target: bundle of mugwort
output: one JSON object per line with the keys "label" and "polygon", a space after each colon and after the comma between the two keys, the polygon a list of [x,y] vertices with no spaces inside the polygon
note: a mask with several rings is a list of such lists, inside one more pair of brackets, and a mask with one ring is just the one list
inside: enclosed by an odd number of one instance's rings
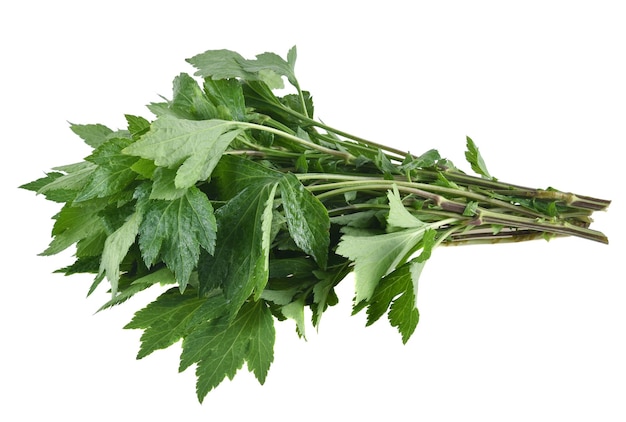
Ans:
{"label": "bundle of mugwort", "polygon": [[[499,181],[490,175],[475,143],[468,137],[466,157],[475,175],[466,174],[433,149],[418,156],[357,137],[314,120],[311,94],[301,89],[294,72],[296,49],[292,48],[285,59],[268,52],[249,60],[230,50],[211,50],[187,60],[197,69],[195,77],[182,73],[174,79],[172,99],[148,105],[155,119],[127,115],[127,129],[114,131],[100,124],[72,125],[70,129],[94,149],[84,161],[55,168],[42,178],[22,186],[64,206],[54,217],[53,238],[43,255],[53,255],[75,245],[75,262],[58,271],[65,274],[90,273],[96,277],[88,292],[92,293],[106,278],[112,297],[101,309],[113,306],[154,285],[165,286],[161,295],[134,316],[126,328],[143,330],[138,359],[182,340],[180,370],[196,365],[198,397],[200,401],[226,377],[232,378],[245,363],[262,384],[273,360],[274,320],[294,319],[299,336],[305,332],[305,307],[309,307],[313,326],[317,326],[324,311],[338,302],[334,287],[352,271],[355,279],[354,313],[365,310],[368,326],[385,314],[406,343],[420,319],[415,303],[418,278],[432,251],[441,245],[499,243],[572,236],[608,243],[605,235],[589,228],[593,211],[606,210],[610,201],[548,189],[534,189]],[[291,94],[277,97],[275,89],[283,88],[284,78],[294,87]]]}

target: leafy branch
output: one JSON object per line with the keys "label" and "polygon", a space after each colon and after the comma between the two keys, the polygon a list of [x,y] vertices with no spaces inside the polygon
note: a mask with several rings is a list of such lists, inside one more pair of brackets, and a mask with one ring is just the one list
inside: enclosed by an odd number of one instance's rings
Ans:
{"label": "leafy branch", "polygon": [[[147,288],[167,288],[155,301],[137,312],[126,328],[143,330],[138,359],[182,340],[180,371],[196,366],[197,394],[200,401],[226,377],[231,378],[245,363],[262,384],[273,361],[274,320],[293,319],[298,335],[306,336],[305,307],[311,309],[313,326],[318,327],[325,310],[339,302],[334,288],[351,272],[355,278],[354,313],[366,309],[368,326],[386,314],[406,344],[418,325],[417,293],[421,271],[435,249],[446,245],[512,242],[573,236],[608,244],[606,236],[591,227],[593,213],[608,208],[610,201],[556,190],[530,188],[501,181],[490,174],[475,142],[467,136],[465,157],[475,174],[465,173],[433,149],[417,156],[334,128],[315,119],[311,94],[301,88],[295,74],[296,47],[284,59],[273,53],[264,53],[251,60],[229,50],[210,50],[187,60],[197,69],[195,77],[182,73],[174,78],[172,99],[148,105],[155,118],[126,115],[127,128],[115,131],[99,124],[72,124],[70,128],[94,150],[83,162],[54,168],[46,176],[21,186],[62,205],[54,220],[51,243],[41,255],[53,255],[74,246],[76,261],[58,271],[65,274],[88,273],[94,277],[88,293],[92,294],[106,279],[111,297],[101,309],[121,304]],[[278,97],[274,90],[284,87],[285,78],[295,92]]]}

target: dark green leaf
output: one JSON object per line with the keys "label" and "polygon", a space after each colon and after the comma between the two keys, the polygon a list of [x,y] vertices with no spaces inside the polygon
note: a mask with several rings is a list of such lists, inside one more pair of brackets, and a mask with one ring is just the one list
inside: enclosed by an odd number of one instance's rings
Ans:
{"label": "dark green leaf", "polygon": [[143,258],[147,266],[153,265],[158,259],[162,260],[175,275],[182,291],[185,289],[192,271],[197,266],[201,247],[209,253],[213,253],[215,247],[216,231],[216,223],[211,203],[205,195],[193,186],[181,197],[173,201],[159,200],[151,200],[147,203],[144,217],[139,230],[139,244]]}
{"label": "dark green leaf", "polygon": [[150,122],[143,117],[130,115],[126,114],[125,117],[127,121],[128,126],[128,130],[130,133],[133,140],[136,140],[149,130],[150,126]]}
{"label": "dark green leaf", "polygon": [[397,327],[402,336],[403,343],[406,343],[414,331],[419,321],[419,313],[416,307],[415,282],[413,272],[415,272],[415,262],[410,262],[401,266],[391,273],[382,279],[376,288],[369,303],[367,311],[368,316],[367,325],[371,325],[383,315],[389,308],[389,318],[391,325]]}
{"label": "dark green leaf", "polygon": [[231,308],[231,316],[235,315],[241,306],[253,293],[258,298],[267,282],[269,274],[269,256],[273,201],[278,182],[248,187],[216,211],[218,239],[214,255],[203,254],[200,261],[199,270],[200,293],[204,294],[217,287],[222,287]]}
{"label": "dark green leaf", "polygon": [[262,301],[245,303],[230,324],[226,318],[210,319],[196,327],[183,341],[183,350],[179,370],[182,371],[197,362],[196,374],[197,378],[196,388],[198,398],[201,403],[206,395],[226,378],[232,379],[246,361],[248,369],[255,374],[260,383],[264,383],[270,366],[273,361],[273,350],[275,338],[275,333],[272,315],[267,305]]}
{"label": "dark green leaf", "polygon": [[206,303],[207,299],[198,297],[197,293],[191,290],[182,294],[178,289],[173,288],[160,295],[157,299],[135,314],[131,322],[123,328],[130,329],[144,329],[141,339],[141,346],[136,359],[141,359],[156,350],[165,348],[175,343],[188,334],[189,330],[188,324],[197,310]]}
{"label": "dark green leaf", "polygon": [[228,117],[233,120],[244,121],[246,116],[246,108],[241,84],[236,79],[220,80],[214,80],[206,78],[204,84],[204,89],[206,94],[216,107],[221,107],[228,111]]}
{"label": "dark green leaf", "polygon": [[282,173],[271,169],[256,162],[238,156],[228,155],[224,155],[214,170],[213,176],[216,180],[217,185],[220,192],[220,197],[226,199],[230,199],[249,187],[255,188],[261,186],[278,182],[282,177]]}
{"label": "dark green leaf", "polygon": [[330,238],[329,237],[330,222],[327,210],[324,206],[311,192],[307,190],[293,174],[287,174],[280,180],[281,195],[290,235],[298,246],[305,252],[313,256],[318,264],[322,269],[326,267]]}

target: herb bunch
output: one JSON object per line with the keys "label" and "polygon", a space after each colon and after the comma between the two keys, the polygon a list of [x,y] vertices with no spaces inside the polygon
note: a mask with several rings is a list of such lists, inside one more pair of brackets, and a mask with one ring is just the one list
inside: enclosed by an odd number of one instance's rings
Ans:
{"label": "herb bunch", "polygon": [[[51,243],[42,255],[53,255],[74,245],[76,262],[57,271],[65,274],[88,273],[95,277],[88,294],[93,293],[106,278],[111,297],[100,309],[110,308],[155,285],[165,290],[156,300],[137,312],[126,328],[143,330],[138,359],[183,340],[179,371],[196,365],[198,400],[202,399],[226,377],[232,378],[245,363],[262,384],[273,360],[274,320],[294,319],[299,336],[305,336],[305,308],[309,307],[313,326],[318,326],[324,311],[338,302],[334,287],[353,271],[355,280],[354,313],[366,311],[368,326],[385,314],[406,343],[418,325],[417,286],[421,271],[435,248],[446,245],[512,242],[575,236],[608,244],[606,236],[590,228],[592,212],[607,209],[610,201],[549,189],[536,189],[505,183],[490,175],[475,143],[468,136],[465,156],[475,175],[466,174],[434,149],[416,155],[355,136],[315,120],[311,94],[301,89],[295,73],[296,47],[285,58],[266,52],[250,60],[230,50],[211,50],[187,59],[197,70],[195,77],[182,73],[174,78],[172,98],[148,105],[154,120],[126,114],[127,128],[115,131],[99,124],[72,124],[70,129],[94,149],[82,162],[54,168],[42,178],[21,186],[63,206],[54,219]],[[294,92],[280,97],[275,92],[287,79]]]}

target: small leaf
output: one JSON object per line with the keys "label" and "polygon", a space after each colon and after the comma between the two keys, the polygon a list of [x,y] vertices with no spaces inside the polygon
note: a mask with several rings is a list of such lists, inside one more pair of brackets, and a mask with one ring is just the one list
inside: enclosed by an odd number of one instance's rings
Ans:
{"label": "small leaf", "polygon": [[487,169],[486,165],[480,153],[478,148],[469,136],[466,137],[467,143],[467,151],[465,152],[465,156],[467,160],[471,165],[472,170],[478,174],[484,177],[489,179],[493,179],[489,173]]}
{"label": "small leaf", "polygon": [[136,140],[149,130],[150,126],[150,122],[143,117],[126,114],[125,117],[127,121],[128,126],[128,130],[130,133],[133,140]]}
{"label": "small leaf", "polygon": [[280,180],[281,195],[290,235],[297,245],[305,252],[312,255],[322,270],[326,267],[330,237],[329,233],[330,227],[330,220],[326,208],[310,191],[306,190],[300,181],[292,174],[287,174]]}
{"label": "small leaf", "polygon": [[425,223],[420,220],[408,211],[403,204],[397,187],[394,183],[393,187],[393,191],[389,190],[387,195],[390,209],[387,220],[388,224],[392,228],[417,228],[424,227]]}
{"label": "small leaf", "polygon": [[416,297],[414,291],[413,268],[415,262],[410,262],[403,265],[382,279],[376,288],[367,310],[367,325],[369,326],[379,319],[383,314],[389,310],[389,318],[391,325],[397,327],[402,336],[403,343],[406,343],[414,331],[419,321],[419,314],[416,304]]}
{"label": "small leaf", "polygon": [[123,154],[121,151],[133,142],[132,140],[121,138],[112,138],[99,146],[86,160],[96,164],[97,168],[92,172],[88,182],[74,200],[76,202],[80,202],[95,198],[101,198],[114,195],[124,190],[130,183],[136,179],[137,173],[131,168],[137,160],[137,158]]}
{"label": "small leaf", "polygon": [[110,136],[114,133],[111,129],[103,125],[99,124],[87,124],[83,125],[77,124],[71,124],[70,129],[82,139],[91,147],[96,148],[108,140]]}
{"label": "small leaf", "polygon": [[140,211],[135,211],[124,224],[109,236],[106,239],[100,265],[100,274],[105,273],[111,285],[111,292],[113,299],[117,294],[118,283],[120,276],[120,265],[122,261],[127,254],[132,244],[134,244],[139,230],[143,215]]}
{"label": "small leaf", "polygon": [[305,299],[304,295],[297,300],[293,302],[287,304],[281,307],[281,311],[284,316],[293,320],[296,322],[296,330],[299,337],[306,338],[305,331],[306,327],[304,313]]}
{"label": "small leaf", "polygon": [[160,295],[157,299],[135,314],[131,322],[126,325],[124,329],[144,329],[141,339],[141,346],[136,359],[140,359],[157,350],[166,348],[178,341],[190,331],[188,326],[196,311],[206,303],[207,299],[198,297],[197,292],[188,291],[182,295],[178,289],[173,288]]}
{"label": "small leaf", "polygon": [[174,111],[177,116],[184,119],[197,120],[207,120],[217,118],[218,114],[216,107],[212,103],[198,84],[192,77],[185,73],[182,73],[174,79],[173,86],[173,98],[169,105],[170,110]]}

